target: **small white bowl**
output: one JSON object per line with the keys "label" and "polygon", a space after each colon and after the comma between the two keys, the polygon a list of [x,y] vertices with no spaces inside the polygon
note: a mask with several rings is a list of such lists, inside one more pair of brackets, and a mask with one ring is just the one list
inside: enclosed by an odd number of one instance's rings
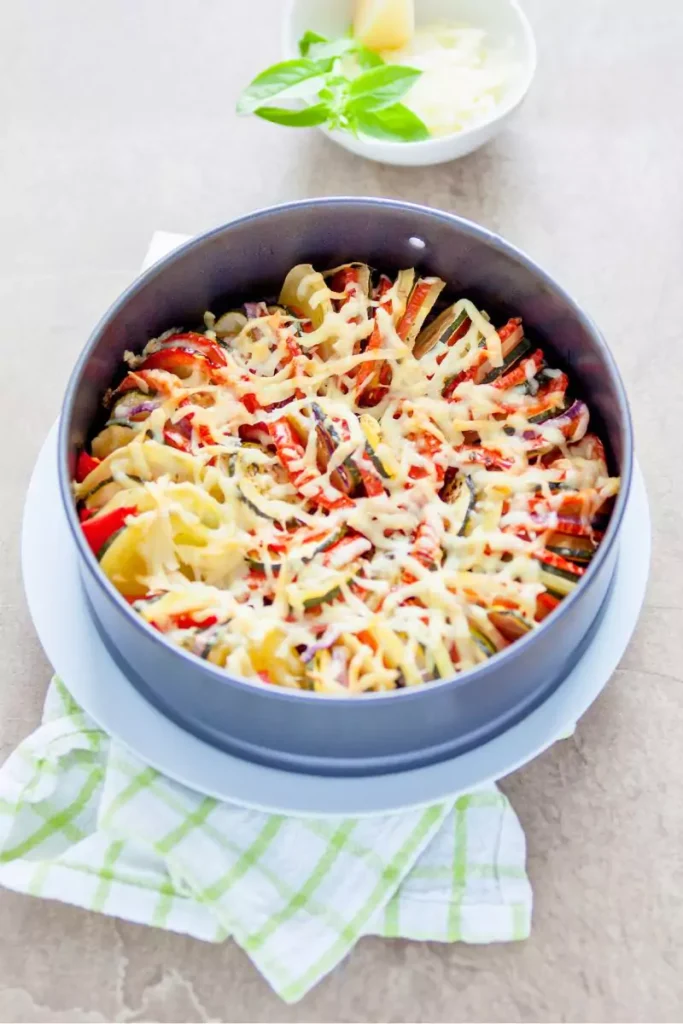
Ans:
{"label": "small white bowl", "polygon": [[[509,83],[504,98],[489,119],[459,132],[418,142],[389,142],[355,136],[349,132],[322,130],[334,141],[355,154],[383,163],[406,166],[425,166],[449,161],[466,155],[483,145],[499,132],[522,101],[528,90],[536,70],[536,45],[529,21],[516,0],[416,0],[416,19],[418,26],[441,22],[465,24],[484,29],[493,47],[510,48],[519,69]],[[286,10],[284,26],[284,50],[287,58],[298,56],[298,40],[308,28],[332,39],[347,32],[352,21],[353,0],[289,0]]]}

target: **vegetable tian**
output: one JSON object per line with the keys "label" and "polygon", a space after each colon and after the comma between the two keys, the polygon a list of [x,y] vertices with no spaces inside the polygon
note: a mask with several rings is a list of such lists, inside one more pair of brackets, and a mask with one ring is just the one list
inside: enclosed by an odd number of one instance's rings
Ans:
{"label": "vegetable tian", "polygon": [[567,374],[547,363],[543,351],[528,339],[517,316],[498,327],[466,297],[446,305],[442,280],[402,269],[394,280],[357,262],[323,273],[303,264],[288,272],[277,303],[250,302],[217,318],[207,312],[202,331],[171,330],[148,342],[141,354],[126,353],[127,372],[105,398],[108,421],[78,458],[74,490],[85,537],[108,577],[143,619],[173,642],[233,674],[291,688],[338,694],[385,691],[445,678],[477,665],[535,628],[579,582],[602,536],[620,480],[610,477],[601,440],[588,431],[589,409],[573,392]]}

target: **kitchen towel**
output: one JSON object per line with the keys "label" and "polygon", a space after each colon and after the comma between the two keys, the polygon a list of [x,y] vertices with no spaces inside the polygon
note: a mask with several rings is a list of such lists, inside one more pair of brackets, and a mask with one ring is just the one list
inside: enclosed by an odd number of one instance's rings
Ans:
{"label": "kitchen towel", "polygon": [[525,871],[525,838],[506,797],[493,784],[448,802],[396,814],[363,818],[293,818],[249,810],[205,797],[159,774],[102,731],[74,701],[64,684],[56,678],[49,687],[42,725],[18,747],[0,770],[0,885],[214,942],[233,937],[284,1001],[296,1002],[343,959],[359,938],[370,934],[419,940],[484,943],[526,938],[530,929],[532,893]]}

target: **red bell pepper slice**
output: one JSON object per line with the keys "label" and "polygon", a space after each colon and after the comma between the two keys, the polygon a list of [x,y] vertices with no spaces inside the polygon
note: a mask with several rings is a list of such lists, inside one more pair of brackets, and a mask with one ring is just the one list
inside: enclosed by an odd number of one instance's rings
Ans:
{"label": "red bell pepper slice", "polygon": [[298,343],[292,335],[288,333],[285,337],[284,341],[285,341],[286,354],[284,360],[283,358],[282,366],[288,365],[298,358],[302,356],[302,350]]}
{"label": "red bell pepper slice", "polygon": [[536,610],[535,619],[539,622],[549,615],[560,603],[560,599],[546,591],[538,595],[536,602]]}
{"label": "red bell pepper slice", "polygon": [[412,291],[405,311],[396,329],[396,332],[401,340],[405,341],[425,300],[431,291],[432,286],[432,282],[427,280],[421,280],[415,286]]}
{"label": "red bell pepper slice", "polygon": [[[487,347],[482,347],[479,352],[478,356],[473,365],[457,374],[448,381],[442,392],[442,397],[450,399],[460,383],[467,380],[472,380],[476,383],[482,382],[490,366]],[[519,343],[523,335],[521,318],[511,318],[504,326],[497,330],[504,359]]]}
{"label": "red bell pepper slice", "polygon": [[359,272],[357,267],[345,267],[335,273],[329,283],[330,289],[335,292],[341,293],[345,293],[347,297],[352,293],[359,280]]}
{"label": "red bell pepper slice", "polygon": [[439,566],[443,557],[440,540],[429,522],[424,518],[417,528],[413,541],[411,554],[427,569],[434,570]]}
{"label": "red bell pepper slice", "polygon": [[201,446],[213,446],[217,444],[216,440],[213,435],[209,427],[205,424],[199,423],[196,427],[199,441]]}
{"label": "red bell pepper slice", "polygon": [[199,613],[182,613],[172,616],[172,623],[173,627],[178,629],[199,628],[208,628],[217,624],[218,618],[214,615],[209,615],[203,619],[199,617]]}
{"label": "red bell pepper slice", "polygon": [[189,377],[195,369],[200,368],[210,371],[212,365],[207,356],[200,352],[196,352],[181,348],[167,348],[151,353],[145,360],[140,368],[141,370],[156,369],[165,370],[174,374],[182,379]]}
{"label": "red bell pepper slice", "polygon": [[117,508],[106,514],[97,516],[82,523],[82,528],[84,536],[93,553],[97,555],[103,546],[112,535],[124,526],[127,518],[138,514],[138,509],[134,506]]}
{"label": "red bell pepper slice", "polygon": [[[342,293],[343,298],[335,300],[335,308],[341,310],[354,296],[360,292],[360,272],[358,267],[346,267],[335,274],[330,282],[330,288],[333,292]],[[361,317],[357,315],[352,318],[350,322],[356,324],[361,323]]]}
{"label": "red bell pepper slice", "polygon": [[[369,361],[359,364],[356,376],[356,396],[362,396],[364,406],[378,404],[386,390],[379,387],[382,365],[379,361]],[[392,300],[386,297],[392,286],[390,279],[382,277],[376,298],[379,302],[380,307],[390,314],[392,310]],[[379,350],[382,346],[382,337],[378,323],[376,321],[366,348],[366,352]]]}
{"label": "red bell pepper slice", "polygon": [[101,460],[91,455],[84,450],[79,453],[77,460],[75,475],[76,482],[80,483],[84,481],[89,474],[100,464]]}
{"label": "red bell pepper slice", "polygon": [[258,422],[254,424],[244,424],[239,427],[238,432],[241,440],[247,442],[253,442],[266,445],[270,442],[267,425],[265,422]]}
{"label": "red bell pepper slice", "polygon": [[514,461],[510,458],[504,457],[498,451],[482,447],[463,445],[455,447],[454,451],[465,456],[465,462],[483,466],[489,470],[509,470],[514,465]]}
{"label": "red bell pepper slice", "polygon": [[171,396],[173,389],[172,383],[154,373],[139,369],[129,373],[114,391],[112,398],[113,400],[131,390],[140,390],[152,396],[158,392],[165,396]]}
{"label": "red bell pepper slice", "polygon": [[164,442],[168,445],[180,451],[192,453],[192,424],[193,414],[189,413],[174,424],[168,422],[163,431],[164,437]]}
{"label": "red bell pepper slice", "polygon": [[[319,479],[319,472],[310,467],[294,468],[294,464],[299,462],[305,456],[305,450],[289,421],[283,418],[268,424],[268,429],[281,462],[287,471],[294,486],[300,489],[311,481]],[[339,498],[330,498],[321,488],[311,496],[312,500],[330,511],[345,507],[350,508],[354,507],[354,502],[338,491]]]}
{"label": "red bell pepper slice", "polygon": [[462,323],[450,336],[447,341],[445,350],[436,356],[436,362],[439,366],[444,360],[448,354],[448,348],[452,347],[458,341],[462,339],[471,327],[471,320],[466,316]]}
{"label": "red bell pepper slice", "polygon": [[385,493],[381,478],[367,456],[364,454],[356,462],[367,496],[372,497],[383,495]]}
{"label": "red bell pepper slice", "polygon": [[174,334],[165,339],[163,345],[175,348],[180,348],[201,353],[217,366],[227,366],[227,359],[225,354],[218,343],[200,334],[193,332]]}
{"label": "red bell pepper slice", "polygon": [[[444,482],[446,470],[441,464],[434,461],[434,456],[443,450],[443,443],[427,430],[415,435],[409,435],[408,440],[412,441],[420,455],[424,458],[432,461],[433,469],[439,482]],[[423,478],[429,474],[429,470],[422,465],[412,465],[409,471],[409,478],[415,480]]]}
{"label": "red bell pepper slice", "polygon": [[529,378],[534,376],[540,369],[544,360],[543,350],[539,348],[515,367],[507,373],[501,376],[492,382],[492,387],[504,391],[521,384],[524,384]]}
{"label": "red bell pepper slice", "polygon": [[252,415],[258,411],[261,407],[255,394],[250,392],[241,396],[242,403],[248,412]]}

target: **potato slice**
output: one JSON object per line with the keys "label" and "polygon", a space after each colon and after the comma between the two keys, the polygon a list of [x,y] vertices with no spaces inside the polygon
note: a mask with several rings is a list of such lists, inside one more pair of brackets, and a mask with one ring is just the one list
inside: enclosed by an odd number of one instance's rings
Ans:
{"label": "potato slice", "polygon": [[99,459],[104,459],[115,451],[127,445],[134,439],[136,432],[134,427],[121,424],[111,424],[103,429],[92,441],[92,454]]}
{"label": "potato slice", "polygon": [[112,463],[131,477],[137,477],[143,480],[156,479],[163,475],[168,475],[174,480],[194,480],[197,468],[195,457],[153,440],[140,441],[134,439],[134,434],[129,431],[129,442],[122,448],[112,451],[99,466],[94,469],[82,483],[75,486],[74,493],[77,500],[81,500],[97,486],[112,476]]}
{"label": "potato slice", "polygon": [[329,289],[322,275],[309,264],[301,264],[292,268],[285,278],[279,298],[279,302],[295,314],[310,319],[314,328],[320,327],[326,315],[332,311],[332,304],[328,294]]}
{"label": "potato slice", "polygon": [[272,680],[280,679],[288,674],[297,678],[303,677],[304,667],[297,653],[293,650],[284,656],[276,653],[285,638],[285,633],[278,629],[273,629],[266,634],[262,641],[249,647],[249,657],[255,672],[267,672]]}
{"label": "potato slice", "polygon": [[140,547],[145,535],[147,527],[145,523],[137,523],[133,521],[110,540],[100,558],[100,565],[103,571],[124,597],[143,597],[147,591],[147,586],[140,582],[140,577],[147,574],[146,562],[140,552]]}

